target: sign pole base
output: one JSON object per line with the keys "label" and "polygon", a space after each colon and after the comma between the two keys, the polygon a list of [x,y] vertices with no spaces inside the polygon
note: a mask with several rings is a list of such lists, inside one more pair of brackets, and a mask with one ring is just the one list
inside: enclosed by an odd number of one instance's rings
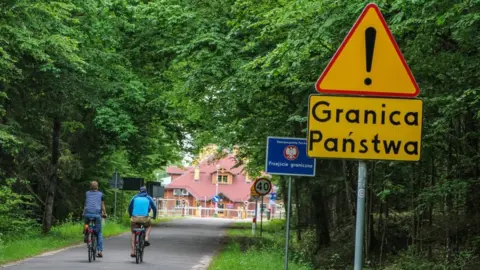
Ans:
{"label": "sign pole base", "polygon": [[367,166],[365,161],[359,161],[358,172],[357,203],[356,222],[355,247],[354,270],[361,270],[363,262],[363,240],[364,228],[365,194],[365,190],[367,182],[366,176],[367,172]]}

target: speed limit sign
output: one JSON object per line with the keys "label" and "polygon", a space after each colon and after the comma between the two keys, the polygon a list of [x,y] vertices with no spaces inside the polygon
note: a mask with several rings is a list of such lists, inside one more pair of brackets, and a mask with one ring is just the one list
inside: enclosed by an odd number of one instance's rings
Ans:
{"label": "speed limit sign", "polygon": [[265,178],[260,178],[256,180],[254,184],[255,190],[258,194],[262,196],[267,194],[271,191],[272,187],[270,180],[269,180]]}

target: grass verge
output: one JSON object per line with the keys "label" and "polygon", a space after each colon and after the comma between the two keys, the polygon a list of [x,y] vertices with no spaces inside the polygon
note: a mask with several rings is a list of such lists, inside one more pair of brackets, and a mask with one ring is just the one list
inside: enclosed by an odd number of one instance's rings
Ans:
{"label": "grass verge", "polygon": [[[82,222],[68,222],[52,228],[51,232],[45,235],[38,233],[28,233],[22,237],[3,242],[0,241],[0,266],[7,263],[16,261],[58,249],[74,245],[83,243]],[[129,230],[129,222],[122,220],[121,224],[111,220],[107,220],[102,229],[103,237],[105,238],[122,234]],[[163,217],[152,220],[154,225],[155,224],[166,222],[175,219],[175,217]]]}
{"label": "grass verge", "polygon": [[[17,261],[49,251],[67,247],[73,245],[83,243],[82,223],[70,222],[52,228],[51,232],[45,235],[38,233],[33,233],[27,234],[18,239],[7,241],[4,244],[0,243],[0,265],[10,262]],[[102,228],[104,238],[115,236],[128,231],[128,227],[124,225],[108,221]]]}
{"label": "grass verge", "polygon": [[[284,258],[285,240],[283,226],[284,221],[276,220],[263,224],[263,231],[261,239],[258,235],[260,231],[257,231],[257,236],[253,236],[251,232],[251,223],[235,223],[232,228],[227,231],[226,244],[219,254],[214,258],[208,269],[213,270],[229,269],[230,270],[251,270],[255,269],[270,270],[284,269]],[[313,269],[306,263],[289,261],[289,269],[294,270],[308,270]]]}

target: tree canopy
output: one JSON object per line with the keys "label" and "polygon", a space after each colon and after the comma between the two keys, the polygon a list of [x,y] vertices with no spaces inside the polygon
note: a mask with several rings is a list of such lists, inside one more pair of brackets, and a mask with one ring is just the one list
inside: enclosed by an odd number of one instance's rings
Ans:
{"label": "tree canopy", "polygon": [[[205,145],[215,143],[224,147],[240,146],[240,157],[249,161],[248,168],[252,172],[264,169],[266,136],[306,137],[308,96],[314,93],[316,81],[368,1],[334,1],[170,0],[100,0],[16,1],[9,0],[0,2],[0,115],[0,165],[1,171],[0,214],[13,220],[19,217],[10,210],[17,209],[22,220],[42,219],[44,232],[71,213],[80,214],[86,182],[100,179],[102,189],[107,189],[108,180],[115,169],[122,173],[152,178],[154,170],[173,162],[180,162],[185,152],[197,153]],[[419,1],[394,0],[377,2],[420,87],[424,106],[422,157],[417,163],[377,161],[369,163],[365,254],[373,266],[382,265],[390,256],[408,248],[430,267],[437,261],[454,266],[459,260],[468,265],[479,255],[480,211],[480,123],[479,57],[480,2],[474,1],[425,0]],[[331,248],[353,245],[356,192],[356,161],[317,160],[317,177],[295,179],[293,196],[296,239],[308,257],[318,265],[331,262]],[[350,264],[352,249],[342,253],[343,259]],[[285,178],[277,178],[282,192],[286,189]],[[414,269],[408,262],[399,261],[405,268]],[[0,225],[2,231],[12,229]]]}

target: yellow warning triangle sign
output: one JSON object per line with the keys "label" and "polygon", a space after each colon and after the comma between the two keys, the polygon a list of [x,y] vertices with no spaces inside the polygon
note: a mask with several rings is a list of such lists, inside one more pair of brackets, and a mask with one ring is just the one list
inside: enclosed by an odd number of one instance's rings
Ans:
{"label": "yellow warning triangle sign", "polygon": [[253,184],[252,185],[250,189],[251,191],[251,196],[257,196],[260,194],[257,193],[255,188]]}
{"label": "yellow warning triangle sign", "polygon": [[408,97],[416,97],[420,91],[416,82],[377,5],[372,3],[367,5],[316,83],[316,88],[319,93],[377,96]]}

